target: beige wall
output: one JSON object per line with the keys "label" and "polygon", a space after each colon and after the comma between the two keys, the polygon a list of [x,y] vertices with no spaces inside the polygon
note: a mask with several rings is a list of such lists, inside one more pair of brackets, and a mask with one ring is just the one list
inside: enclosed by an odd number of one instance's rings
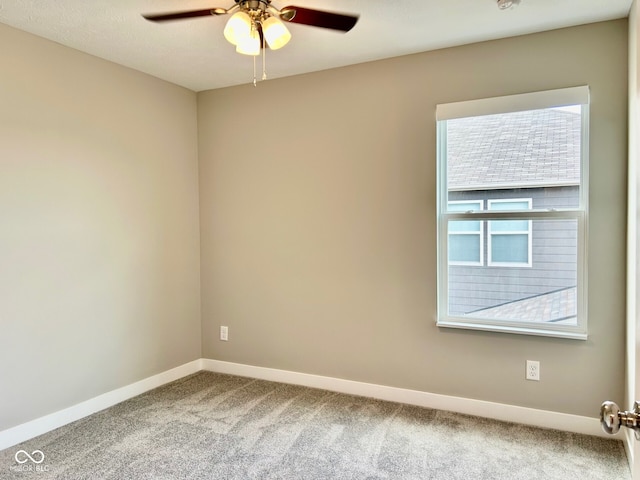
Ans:
{"label": "beige wall", "polygon": [[197,121],[195,93],[22,32],[0,25],[1,64],[0,102],[0,430],[61,409],[201,357],[200,333]]}
{"label": "beige wall", "polygon": [[[603,399],[622,400],[624,388],[627,42],[627,21],[621,20],[431,52],[251,85],[203,92],[198,95],[203,357],[596,417]],[[440,329],[435,326],[436,290],[435,105],[442,103],[585,84],[591,87],[589,282],[589,341]],[[525,359],[541,361],[541,382],[524,380]],[[229,342],[217,341],[219,325],[229,325]]]}

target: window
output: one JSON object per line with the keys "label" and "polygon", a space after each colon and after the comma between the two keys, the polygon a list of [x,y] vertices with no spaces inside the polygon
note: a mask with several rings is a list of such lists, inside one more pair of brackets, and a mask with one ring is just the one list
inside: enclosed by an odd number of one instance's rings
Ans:
{"label": "window", "polygon": [[[488,250],[488,264],[495,266],[531,266],[531,255],[532,251],[531,236],[532,221],[528,220],[496,220],[489,221]],[[514,211],[531,210],[531,199],[515,199],[513,200],[488,200],[489,210]]]}
{"label": "window", "polygon": [[[479,221],[471,220],[451,222],[449,232],[449,264],[466,265],[482,265],[483,261],[483,223]],[[473,211],[482,209],[482,201],[451,201],[448,207],[450,211]]]}
{"label": "window", "polygon": [[438,153],[438,310],[438,326],[587,339],[586,304],[586,250],[589,91],[587,86],[439,105],[437,106]]}

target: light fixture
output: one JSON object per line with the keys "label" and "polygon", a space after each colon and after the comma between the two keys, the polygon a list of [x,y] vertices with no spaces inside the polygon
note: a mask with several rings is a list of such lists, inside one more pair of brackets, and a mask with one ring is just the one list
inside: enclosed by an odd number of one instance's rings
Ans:
{"label": "light fixture", "polygon": [[245,55],[254,56],[254,85],[256,85],[256,57],[262,53],[262,80],[267,79],[265,52],[267,46],[274,51],[286,45],[291,38],[290,32],[276,15],[283,15],[286,20],[288,11],[284,12],[279,11],[270,6],[268,1],[262,0],[245,0],[237,3],[236,12],[229,18],[223,33],[227,41],[236,47],[236,52]]}
{"label": "light fixture", "polygon": [[236,45],[245,37],[249,37],[252,29],[252,19],[245,11],[239,11],[230,17],[223,32],[224,36],[231,44]]}
{"label": "light fixture", "polygon": [[252,28],[249,33],[250,34],[238,39],[236,48],[236,52],[246,55],[257,56],[260,54],[261,47],[260,36],[258,32],[255,28]]}
{"label": "light fixture", "polygon": [[262,21],[262,30],[267,43],[272,50],[276,50],[286,45],[291,38],[291,34],[284,24],[280,20],[273,16],[269,16],[266,20]]}
{"label": "light fixture", "polygon": [[504,10],[511,8],[519,4],[521,0],[497,0],[497,4],[499,9]]}
{"label": "light fixture", "polygon": [[255,50],[256,38],[256,34],[258,39],[257,44],[260,45],[261,36],[260,31],[270,48],[274,50],[281,48],[287,44],[291,38],[291,34],[284,24],[277,18],[260,9],[253,10],[243,10],[236,13],[228,20],[223,33],[226,39],[233,45],[237,46],[236,51],[243,54],[250,55],[258,55],[260,52]]}

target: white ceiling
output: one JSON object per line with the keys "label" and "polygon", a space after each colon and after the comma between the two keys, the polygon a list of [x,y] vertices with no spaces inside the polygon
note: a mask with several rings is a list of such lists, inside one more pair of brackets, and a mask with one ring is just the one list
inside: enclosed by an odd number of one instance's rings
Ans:
{"label": "white ceiling", "polygon": [[[280,9],[288,5],[361,15],[352,31],[345,33],[297,24],[288,24],[293,39],[283,49],[267,52],[267,70],[269,78],[282,77],[463,44],[624,17],[628,15],[632,0],[521,0],[521,4],[513,9],[499,10],[494,0],[273,0],[273,5]],[[217,7],[230,8],[235,0],[0,0],[0,22],[79,50],[135,69],[197,91],[249,83],[253,80],[253,58],[238,54],[221,34],[228,16],[207,17],[157,24],[142,19],[141,13],[159,13]]]}

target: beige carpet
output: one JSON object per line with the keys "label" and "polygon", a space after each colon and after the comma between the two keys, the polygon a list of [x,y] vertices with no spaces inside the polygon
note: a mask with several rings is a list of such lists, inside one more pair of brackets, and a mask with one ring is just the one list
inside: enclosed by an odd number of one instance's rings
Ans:
{"label": "beige carpet", "polygon": [[0,452],[0,479],[252,479],[375,480],[379,479],[446,480],[469,479],[511,480],[630,479],[623,446],[619,441],[535,428],[290,385],[206,372],[199,372],[19,445]]}

